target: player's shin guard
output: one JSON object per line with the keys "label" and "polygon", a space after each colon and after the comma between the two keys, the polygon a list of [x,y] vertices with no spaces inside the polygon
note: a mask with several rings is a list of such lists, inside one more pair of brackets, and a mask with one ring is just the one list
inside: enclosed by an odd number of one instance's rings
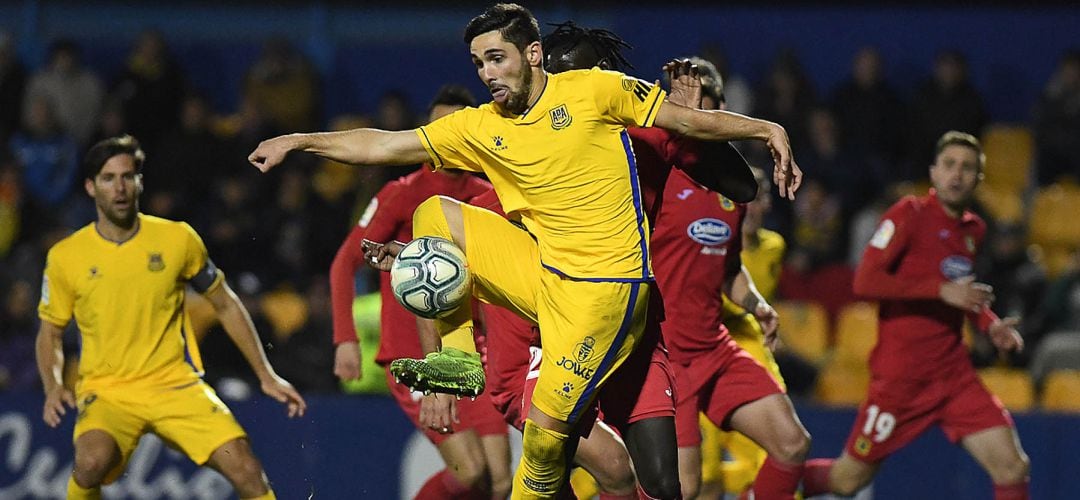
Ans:
{"label": "player's shin guard", "polygon": [[78,485],[73,476],[69,478],[67,489],[67,498],[73,500],[98,500],[102,499],[100,487],[90,488],[84,488]]}
{"label": "player's shin guard", "polygon": [[522,457],[514,476],[513,491],[511,497],[515,499],[550,498],[557,492],[564,482],[567,470],[566,458],[564,452],[568,439],[568,435],[540,427],[530,419],[526,419],[524,427]]}

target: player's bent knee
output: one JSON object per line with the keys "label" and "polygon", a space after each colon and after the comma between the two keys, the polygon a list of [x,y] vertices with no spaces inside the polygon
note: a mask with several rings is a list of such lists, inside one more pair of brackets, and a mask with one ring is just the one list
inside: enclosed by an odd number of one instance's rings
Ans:
{"label": "player's bent knee", "polygon": [[470,459],[459,460],[447,465],[450,472],[460,484],[469,488],[474,488],[482,485],[487,475],[485,465]]}
{"label": "player's bent knee", "polygon": [[796,426],[791,432],[786,433],[777,448],[774,458],[787,463],[800,463],[804,461],[809,451],[811,443],[810,437],[807,431],[800,426]]}
{"label": "player's bent knee", "polygon": [[444,238],[452,241],[464,250],[464,243],[463,239],[464,231],[460,202],[443,196],[432,196],[417,206],[413,214],[413,237],[432,236]]}
{"label": "player's bent knee", "polygon": [[514,479],[514,487],[527,497],[538,496],[549,496],[557,492],[564,480],[567,470],[564,453],[568,435],[559,432],[542,428],[530,419],[526,419],[523,435],[523,444],[521,462]]}
{"label": "player's bent knee", "polygon": [[116,459],[106,452],[85,452],[76,454],[72,476],[76,483],[83,488],[93,488],[101,485],[109,471],[117,465]]}
{"label": "player's bent knee", "polygon": [[1029,476],[1030,470],[1030,463],[1027,457],[1022,455],[1013,455],[1015,456],[1001,459],[990,468],[990,474],[994,483],[1006,485],[1009,484],[1016,484],[1024,481]]}

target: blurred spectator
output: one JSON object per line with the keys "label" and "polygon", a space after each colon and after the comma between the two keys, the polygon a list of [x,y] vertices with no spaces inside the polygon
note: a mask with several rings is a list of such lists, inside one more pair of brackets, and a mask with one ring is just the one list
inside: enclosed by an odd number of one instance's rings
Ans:
{"label": "blurred spectator", "polygon": [[58,40],[50,47],[47,65],[31,77],[26,92],[25,105],[36,98],[44,98],[50,103],[63,130],[71,135],[79,146],[87,144],[95,130],[98,115],[103,99],[102,85],[97,76],[81,66],[79,50],[75,43],[69,40]]}
{"label": "blurred spectator", "polygon": [[159,214],[167,207],[176,207],[176,217],[186,220],[196,215],[193,204],[199,200],[206,200],[211,196],[213,184],[206,180],[218,178],[222,172],[222,165],[229,164],[224,142],[210,130],[211,120],[210,110],[205,99],[195,94],[189,94],[182,101],[179,126],[168,132],[159,143],[158,153],[148,157],[144,175],[147,179],[148,188],[144,194],[148,213]]}
{"label": "blurred spectator", "polygon": [[35,354],[35,340],[38,323],[36,311],[36,290],[32,284],[23,280],[17,280],[11,284],[1,298],[3,303],[0,309],[0,389],[25,389],[37,387],[39,379],[37,373]]}
{"label": "blurred spectator", "polygon": [[14,41],[8,33],[0,32],[0,144],[6,144],[19,125],[22,115],[22,104],[27,78],[25,69],[17,57]]}
{"label": "blurred spectator", "polygon": [[788,264],[794,272],[802,274],[810,273],[821,266],[843,260],[845,248],[843,235],[844,223],[840,198],[828,190],[823,182],[810,178],[805,181],[794,203],[794,213],[792,237],[789,241],[790,245]]}
{"label": "blurred spectator", "polygon": [[285,338],[275,338],[274,345],[268,354],[273,364],[280,367],[279,375],[286,377],[302,392],[316,392],[327,393],[338,392],[338,382],[333,374],[334,352],[333,339],[329,333],[332,329],[330,300],[328,278],[324,275],[313,278],[307,291],[308,319],[300,329]]}
{"label": "blurred spectator", "polygon": [[256,108],[265,110],[267,119],[273,127],[282,132],[300,132],[313,130],[317,124],[316,112],[318,105],[317,101],[318,83],[317,78],[310,64],[286,39],[274,38],[265,43],[260,59],[256,61],[247,74],[244,90],[245,99],[249,99]]}
{"label": "blurred spectator", "polygon": [[909,180],[924,178],[926,167],[932,163],[934,146],[941,135],[950,130],[955,130],[979,136],[989,120],[982,99],[969,79],[967,60],[959,51],[948,50],[939,53],[935,59],[933,77],[919,89],[911,105],[910,138],[908,167],[903,173],[906,177],[892,180]]}
{"label": "blurred spectator", "polygon": [[754,116],[777,122],[787,129],[794,151],[804,151],[808,141],[806,128],[809,116],[815,104],[815,92],[793,50],[788,49],[780,53],[772,64],[767,81],[759,88],[754,101]]}
{"label": "blurred spectator", "polygon": [[[282,173],[273,205],[262,210],[258,218],[261,236],[263,252],[270,251],[265,260],[262,276],[267,280],[267,286],[274,288],[283,281],[296,284],[305,284],[312,268],[307,245],[313,231],[317,227],[322,231],[323,225],[321,220],[316,226],[308,209],[309,193],[309,181],[307,175],[300,169],[290,169]],[[329,265],[328,261],[320,264],[320,269]]]}
{"label": "blurred spectator", "polygon": [[255,272],[261,268],[261,262],[265,260],[269,243],[256,238],[260,209],[256,196],[258,179],[252,177],[256,174],[236,173],[219,178],[212,184],[213,191],[211,196],[197,207],[203,211],[198,219],[201,223],[194,225],[203,235],[209,254],[218,267],[232,273]]}
{"label": "blurred spectator", "polygon": [[1034,117],[1038,164],[1038,177],[1040,186],[1055,182],[1061,175],[1071,175],[1074,181],[1080,180],[1080,50],[1070,50],[1063,55],[1055,72],[1046,86],[1036,108]]}
{"label": "blurred spectator", "polygon": [[126,116],[121,103],[117,100],[110,97],[103,104],[94,133],[89,144],[95,144],[102,140],[130,133]]}
{"label": "blurred spectator", "polygon": [[854,157],[842,147],[840,133],[833,115],[827,108],[817,108],[810,114],[808,129],[809,148],[801,152],[798,162],[801,166],[814,175],[827,191],[838,195],[845,218],[875,197],[880,185],[870,165],[856,161]]}
{"label": "blurred spectator", "polygon": [[416,118],[411,109],[407,96],[403,92],[396,90],[391,90],[383,94],[379,99],[377,106],[377,111],[375,119],[376,127],[386,130],[407,130],[415,127],[417,123]]}
{"label": "blurred spectator", "polygon": [[1036,383],[1040,383],[1047,374],[1056,369],[1069,369],[1080,370],[1080,250],[1075,250],[1069,265],[1063,274],[1051,283],[1035,314],[1024,325],[1025,350],[1031,354],[1030,370]]}
{"label": "blurred spectator", "polygon": [[0,261],[8,255],[20,235],[23,218],[23,192],[19,166],[15,159],[0,149]]}
{"label": "blurred spectator", "polygon": [[174,127],[177,121],[185,86],[185,79],[181,69],[173,60],[161,33],[152,30],[141,33],[136,41],[125,65],[113,86],[112,97],[119,100],[130,133],[139,138],[150,156],[156,153],[161,137]]}
{"label": "blurred spectator", "polygon": [[868,46],[860,49],[853,58],[851,76],[835,90],[832,101],[832,107],[847,147],[868,165],[880,170],[896,163],[900,158],[903,145],[903,105],[896,92],[885,80],[881,56],[876,48]]}
{"label": "blurred spectator", "polygon": [[715,44],[706,44],[700,52],[702,58],[714,64],[718,71],[724,84],[723,88],[725,100],[726,110],[743,114],[751,113],[754,103],[753,91],[747,81],[741,75],[733,73],[730,69],[728,58],[719,45]]}
{"label": "blurred spectator", "polygon": [[[996,225],[984,243],[986,250],[982,252],[975,271],[980,280],[992,286],[995,298],[992,308],[1000,317],[1015,316],[1030,321],[1043,297],[1047,281],[1046,275],[1042,267],[1031,259],[1028,249],[1024,227],[1016,223]],[[977,335],[974,360],[977,366],[992,364],[998,358],[997,351],[985,336]],[[1031,349],[1025,348],[1025,353],[1012,353],[1011,359],[1014,364],[1023,364],[1026,353],[1030,353]],[[1020,328],[1022,335],[1028,328]]]}
{"label": "blurred spectator", "polygon": [[26,104],[26,120],[23,128],[12,137],[10,146],[11,150],[23,167],[22,175],[27,191],[33,202],[43,209],[57,209],[66,201],[78,176],[77,149],[75,142],[61,127],[54,113],[53,105],[54,101],[43,95],[31,95]]}

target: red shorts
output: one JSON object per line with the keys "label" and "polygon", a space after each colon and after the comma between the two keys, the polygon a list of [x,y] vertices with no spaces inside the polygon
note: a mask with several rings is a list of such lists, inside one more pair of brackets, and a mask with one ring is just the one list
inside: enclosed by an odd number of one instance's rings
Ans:
{"label": "red shorts", "polygon": [[730,430],[729,418],[736,409],[746,404],[774,394],[783,394],[783,390],[765,368],[731,340],[714,349],[703,352],[685,360],[673,364],[679,397],[676,409],[676,423],[677,443],[680,448],[699,446],[702,440],[698,417],[698,412],[703,412],[711,421],[724,430]]}
{"label": "red shorts", "polygon": [[[464,397],[456,401],[456,405],[459,423],[454,426],[454,431],[474,430],[478,436],[501,435],[507,435],[506,423],[502,420],[502,416],[496,411],[490,398],[485,392],[474,399]],[[387,383],[392,395],[411,422],[433,443],[437,446],[453,434],[442,434],[419,424],[420,403],[423,394],[419,392],[413,392],[403,384],[396,383],[388,368],[385,368]]]}
{"label": "red shorts", "polygon": [[[625,432],[627,425],[649,418],[675,416],[675,381],[666,351],[663,347],[658,346],[650,352],[643,354],[632,354],[613,376],[601,391],[596,402],[582,416],[581,422],[592,422],[599,416],[607,423],[620,432]],[[539,370],[541,350],[533,346],[529,372],[526,378],[521,403],[517,406],[518,414],[506,413],[509,423],[522,430]],[[581,430],[585,436],[592,427]]]}
{"label": "red shorts", "polygon": [[879,462],[912,441],[932,425],[939,424],[949,440],[954,443],[971,434],[994,427],[1014,425],[1010,415],[998,399],[983,386],[974,369],[965,366],[954,374],[931,380],[919,380],[872,378],[867,399],[860,407],[854,426],[846,444],[846,453],[859,460],[869,463]]}

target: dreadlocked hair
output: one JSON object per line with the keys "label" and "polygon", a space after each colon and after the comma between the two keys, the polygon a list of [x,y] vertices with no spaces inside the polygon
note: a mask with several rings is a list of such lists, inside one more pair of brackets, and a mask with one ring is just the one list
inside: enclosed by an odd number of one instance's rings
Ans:
{"label": "dreadlocked hair", "polygon": [[542,42],[545,52],[554,54],[560,50],[569,51],[583,42],[592,46],[597,53],[611,65],[609,69],[619,71],[634,68],[622,54],[622,49],[632,49],[633,47],[614,33],[608,30],[596,28],[582,28],[572,21],[567,21],[559,24],[547,23],[556,29],[542,38]]}

